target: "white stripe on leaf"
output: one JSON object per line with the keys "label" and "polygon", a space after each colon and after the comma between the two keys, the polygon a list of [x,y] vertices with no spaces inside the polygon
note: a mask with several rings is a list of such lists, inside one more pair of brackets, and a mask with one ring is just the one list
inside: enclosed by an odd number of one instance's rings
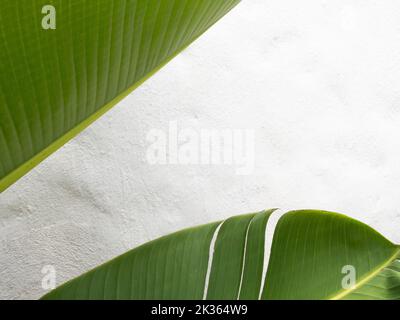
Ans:
{"label": "white stripe on leaf", "polygon": [[209,283],[210,278],[211,274],[213,260],[215,248],[215,246],[218,236],[220,230],[225,221],[221,223],[220,224],[215,231],[210,244],[209,255],[209,256],[207,271],[205,280],[205,284],[203,294],[203,300],[206,300],[207,298]]}
{"label": "white stripe on leaf", "polygon": [[292,210],[276,209],[270,216],[267,223],[265,231],[264,254],[263,273],[262,272],[261,284],[259,294],[259,300],[261,300],[262,295],[266,280],[266,277],[269,265],[270,258],[273,239],[277,225],[282,216],[291,211]]}

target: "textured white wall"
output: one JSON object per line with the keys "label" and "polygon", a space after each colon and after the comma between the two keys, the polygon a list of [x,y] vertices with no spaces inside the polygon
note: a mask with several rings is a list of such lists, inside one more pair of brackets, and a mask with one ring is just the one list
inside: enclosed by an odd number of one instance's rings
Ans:
{"label": "textured white wall", "polygon": [[[318,208],[346,213],[369,224],[394,241],[400,242],[400,198],[398,193],[400,182],[400,86],[400,3],[396,0],[305,0],[244,0],[241,5],[174,61],[105,116],[43,163],[0,196],[0,298],[24,299],[37,298],[45,293],[41,287],[43,265],[55,265],[58,284],[142,243],[182,228],[272,207]],[[170,121],[177,121],[180,127],[225,129],[256,128],[255,167],[253,175],[237,176],[233,166],[151,166],[146,162],[147,134],[152,129],[167,130]]]}

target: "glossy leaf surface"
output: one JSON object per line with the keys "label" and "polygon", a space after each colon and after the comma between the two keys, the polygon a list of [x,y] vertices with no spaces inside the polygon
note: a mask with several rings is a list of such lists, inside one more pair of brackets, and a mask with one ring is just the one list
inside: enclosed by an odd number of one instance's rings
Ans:
{"label": "glossy leaf surface", "polygon": [[[0,4],[0,192],[10,185],[98,118],[190,44],[236,5],[241,0],[17,0],[2,0]],[[55,29],[48,27],[53,20]]]}
{"label": "glossy leaf surface", "polygon": [[45,296],[46,299],[228,299],[385,299],[400,299],[400,248],[363,223],[335,213],[310,210],[293,211],[282,214],[279,210],[270,210],[260,213],[235,217],[224,221],[182,231],[154,241],[131,251],[62,286]]}

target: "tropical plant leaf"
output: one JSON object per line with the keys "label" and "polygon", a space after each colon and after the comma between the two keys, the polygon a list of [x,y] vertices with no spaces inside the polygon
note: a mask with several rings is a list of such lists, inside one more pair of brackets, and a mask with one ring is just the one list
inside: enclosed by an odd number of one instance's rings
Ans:
{"label": "tropical plant leaf", "polygon": [[[47,0],[1,0],[0,8],[0,193],[10,185],[98,118],[158,70],[198,37],[236,5],[241,0]],[[53,13],[45,8],[50,5],[55,8],[55,29],[42,29],[42,19],[52,18],[41,13]]]}
{"label": "tropical plant leaf", "polygon": [[393,244],[368,226],[345,216],[330,212],[307,210],[285,212],[281,210],[270,210],[255,214],[235,217],[228,220],[182,231],[146,244],[123,255],[65,284],[46,295],[45,299],[238,299],[400,299],[400,247]]}

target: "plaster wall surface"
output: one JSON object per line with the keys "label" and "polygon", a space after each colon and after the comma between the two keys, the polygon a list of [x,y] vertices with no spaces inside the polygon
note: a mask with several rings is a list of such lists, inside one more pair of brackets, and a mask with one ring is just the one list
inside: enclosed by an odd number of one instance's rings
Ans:
{"label": "plaster wall surface", "polygon": [[[342,212],[369,224],[391,240],[400,243],[400,86],[400,3],[396,0],[375,1],[371,0],[306,0],[245,0],[206,34],[116,107],[6,191],[0,195],[0,299],[37,299],[45,293],[41,286],[43,265],[55,266],[59,284],[99,264],[147,241],[183,228],[218,220],[237,214],[254,212],[273,207],[312,208]],[[149,148],[148,134],[153,130],[167,132],[170,125],[175,123],[180,129],[255,130],[254,167],[250,174],[238,175],[236,165],[151,165],[146,158]]]}

